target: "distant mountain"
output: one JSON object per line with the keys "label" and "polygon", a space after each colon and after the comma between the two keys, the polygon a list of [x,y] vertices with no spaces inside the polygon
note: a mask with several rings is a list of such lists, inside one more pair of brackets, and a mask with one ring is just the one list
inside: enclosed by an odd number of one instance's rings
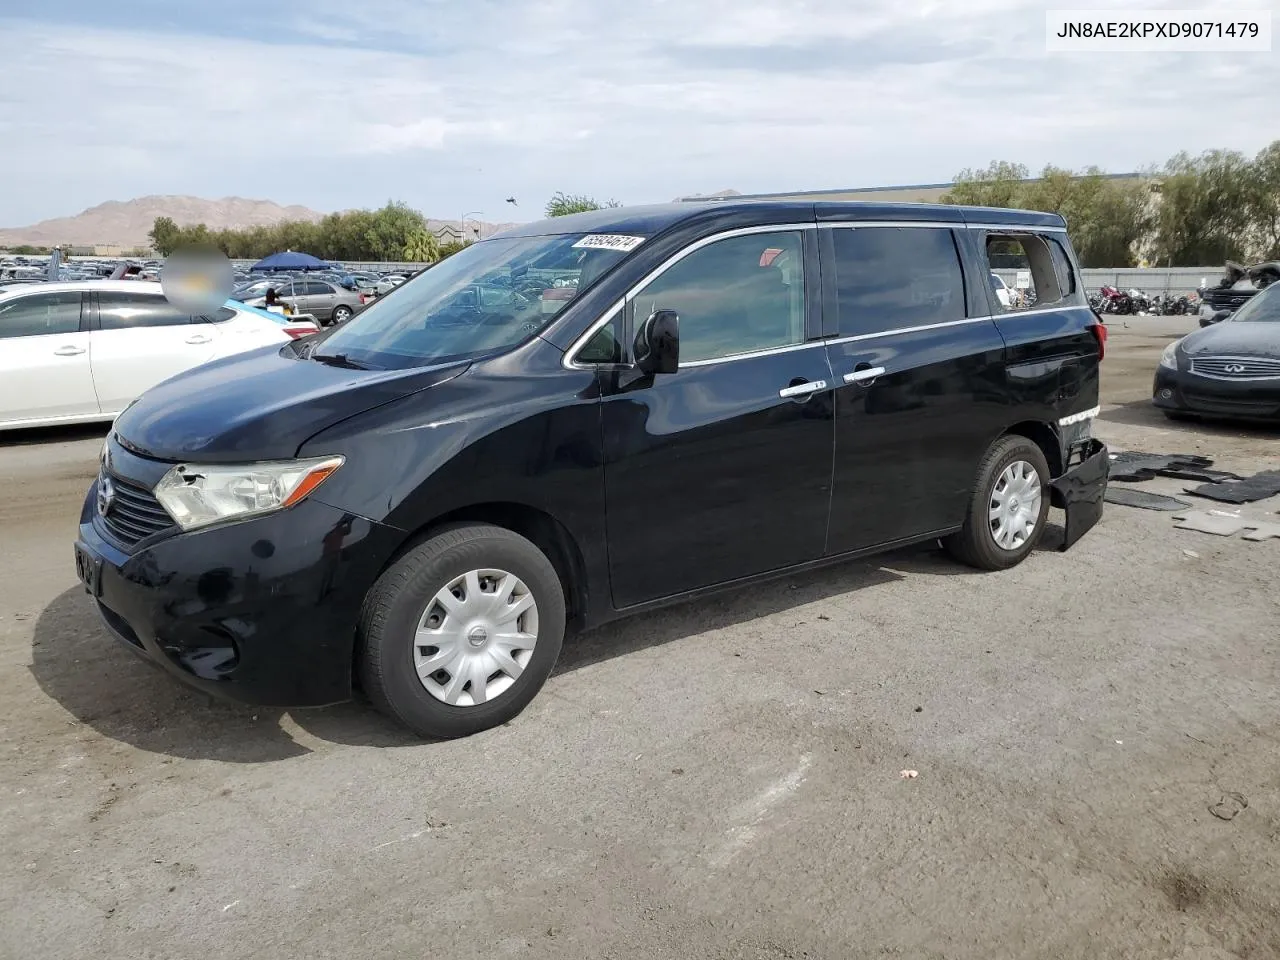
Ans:
{"label": "distant mountain", "polygon": [[[148,235],[157,217],[168,216],[181,226],[203,223],[211,229],[231,229],[273,224],[283,220],[319,221],[324,214],[300,205],[283,206],[272,201],[228,197],[216,201],[191,196],[148,196],[126,201],[110,201],[91,208],[75,216],[52,219],[24,227],[0,228],[0,248],[27,244],[37,246],[108,246],[128,249],[150,246]],[[468,219],[466,226],[467,238],[475,239],[478,229],[485,238],[515,224],[510,223],[492,224]],[[446,239],[459,233],[459,221],[429,219],[429,229]]]}
{"label": "distant mountain", "polygon": [[283,206],[274,202],[233,197],[211,200],[190,196],[147,196],[127,201],[109,201],[84,211],[76,216],[51,219],[30,226],[0,229],[0,247],[27,244],[44,246],[61,245],[108,245],[128,248],[148,246],[148,234],[157,217],[168,216],[181,226],[204,223],[212,229],[237,228],[272,224],[282,220],[319,220],[323,214],[299,205]]}

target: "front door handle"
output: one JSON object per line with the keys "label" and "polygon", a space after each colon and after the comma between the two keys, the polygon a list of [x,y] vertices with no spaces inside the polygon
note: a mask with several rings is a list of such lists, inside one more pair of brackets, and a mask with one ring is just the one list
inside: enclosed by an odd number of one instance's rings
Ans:
{"label": "front door handle", "polygon": [[85,348],[71,345],[67,345],[59,348],[54,351],[55,355],[62,356],[74,356],[83,354],[86,352]]}
{"label": "front door handle", "polygon": [[875,380],[886,372],[885,367],[881,366],[861,368],[844,375],[845,383],[868,383]]}
{"label": "front door handle", "polygon": [[807,382],[793,385],[779,390],[779,396],[783,398],[791,398],[805,396],[826,389],[827,385],[826,380],[817,380],[819,381]]}
{"label": "front door handle", "polygon": [[213,338],[203,335],[196,335],[186,339],[186,343],[195,345],[211,343]]}

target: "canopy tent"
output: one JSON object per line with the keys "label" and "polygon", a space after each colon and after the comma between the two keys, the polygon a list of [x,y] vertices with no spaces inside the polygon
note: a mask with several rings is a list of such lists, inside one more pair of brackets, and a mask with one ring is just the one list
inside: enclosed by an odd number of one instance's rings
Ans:
{"label": "canopy tent", "polygon": [[325,270],[330,269],[329,264],[309,254],[291,251],[287,251],[273,254],[259,261],[249,268],[251,272],[265,271],[312,270]]}

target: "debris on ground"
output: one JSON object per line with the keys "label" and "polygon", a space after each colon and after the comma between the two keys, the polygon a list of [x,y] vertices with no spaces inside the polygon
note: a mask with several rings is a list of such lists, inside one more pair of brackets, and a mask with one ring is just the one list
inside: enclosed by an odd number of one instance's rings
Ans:
{"label": "debris on ground", "polygon": [[1190,502],[1174,497],[1126,487],[1113,487],[1108,485],[1104,498],[1106,502],[1144,509],[1171,512],[1180,510],[1193,506]]}
{"label": "debris on ground", "polygon": [[900,772],[900,777],[903,779],[914,779],[918,777],[918,771],[905,769]]}
{"label": "debris on ground", "polygon": [[1272,538],[1280,538],[1280,524],[1256,521],[1248,521],[1249,530],[1244,535],[1243,539],[1251,541],[1261,541]]}
{"label": "debris on ground", "polygon": [[1193,511],[1174,517],[1175,528],[1207,533],[1219,536],[1232,536],[1245,529],[1248,524],[1243,518],[1236,517],[1214,516],[1204,511]]}
{"label": "debris on ground", "polygon": [[1241,479],[1238,475],[1228,472],[1209,470],[1214,461],[1209,457],[1187,454],[1152,454],[1133,451],[1122,451],[1110,455],[1110,466],[1109,479],[1125,482],[1141,482],[1158,476],[1206,481],[1210,483]]}
{"label": "debris on ground", "polygon": [[1196,551],[1185,549],[1181,552],[1187,557],[1199,560],[1200,556]]}
{"label": "debris on ground", "polygon": [[1229,792],[1224,794],[1218,802],[1209,807],[1209,811],[1217,818],[1228,821],[1232,820],[1241,812],[1248,807],[1248,800],[1239,792]]}
{"label": "debris on ground", "polygon": [[1186,492],[1193,495],[1230,503],[1246,503],[1264,499],[1280,494],[1280,470],[1261,471],[1249,477],[1218,483],[1209,483],[1193,488],[1187,488]]}
{"label": "debris on ground", "polygon": [[[1274,538],[1280,538],[1280,523],[1275,523],[1243,517],[1237,512],[1214,510],[1210,511],[1191,511],[1174,517],[1175,528],[1197,531],[1220,536],[1232,536],[1244,530],[1243,539],[1256,542]],[[1192,552],[1183,550],[1185,554],[1198,556]]]}

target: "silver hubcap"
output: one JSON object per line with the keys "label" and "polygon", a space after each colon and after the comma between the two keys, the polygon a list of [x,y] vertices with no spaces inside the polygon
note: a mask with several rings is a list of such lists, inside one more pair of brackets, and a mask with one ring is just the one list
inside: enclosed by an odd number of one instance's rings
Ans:
{"label": "silver hubcap", "polygon": [[1016,550],[1025,544],[1035,529],[1040,513],[1042,490],[1040,478],[1035,468],[1026,461],[1017,461],[1007,466],[995,483],[989,499],[989,521],[991,534],[997,545],[1006,550]]}
{"label": "silver hubcap", "polygon": [[414,660],[417,674],[425,689],[437,699],[454,706],[473,706],[492,701],[507,691],[521,675],[533,654],[538,632],[538,611],[536,601],[524,582],[513,574],[498,569],[478,569],[457,577],[435,594],[418,621],[414,645]]}

